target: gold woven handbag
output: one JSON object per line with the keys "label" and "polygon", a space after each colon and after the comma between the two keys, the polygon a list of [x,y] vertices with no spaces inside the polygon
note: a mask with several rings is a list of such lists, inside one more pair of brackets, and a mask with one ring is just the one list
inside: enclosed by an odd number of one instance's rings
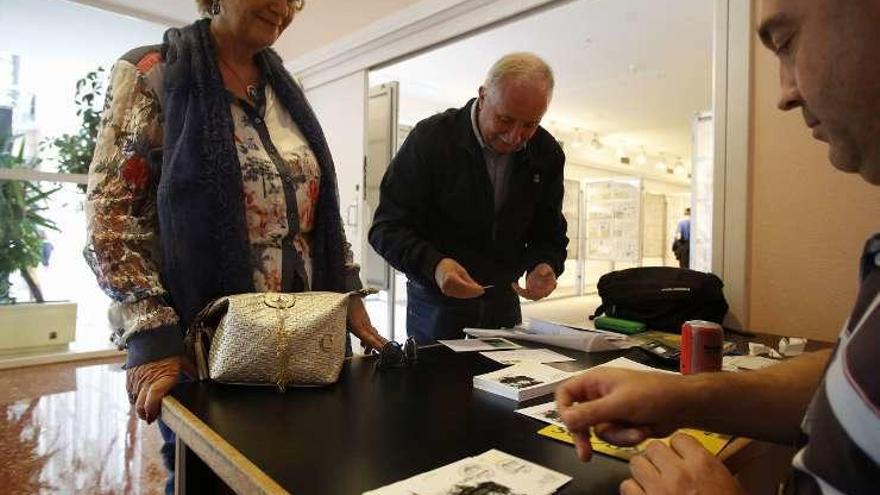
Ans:
{"label": "gold woven handbag", "polygon": [[316,386],[334,383],[338,378],[345,356],[347,310],[350,297],[366,296],[366,290],[346,293],[325,292],[279,293],[250,293],[222,297],[207,305],[195,319],[190,331],[192,350],[201,380],[209,378],[217,382],[237,384],[291,386]]}

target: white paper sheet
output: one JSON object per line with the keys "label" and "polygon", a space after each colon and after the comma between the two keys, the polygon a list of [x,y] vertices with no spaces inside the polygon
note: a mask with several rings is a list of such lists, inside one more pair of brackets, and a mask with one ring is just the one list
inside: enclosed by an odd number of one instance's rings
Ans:
{"label": "white paper sheet", "polygon": [[570,481],[571,477],[497,450],[493,449],[477,456],[466,458],[439,468],[378,489],[367,492],[363,495],[445,495],[461,493],[467,493],[471,490],[482,488],[488,492],[495,490],[509,489],[511,493],[519,495],[547,495],[553,493]]}
{"label": "white paper sheet", "polygon": [[481,352],[480,354],[492,360],[505,365],[513,365],[525,361],[533,361],[541,363],[546,363],[575,361],[575,359],[555,352],[547,349],[520,349],[518,350],[487,352]]}
{"label": "white paper sheet", "polygon": [[513,349],[520,349],[522,346],[506,339],[493,336],[484,337],[469,339],[443,340],[438,340],[438,342],[448,347],[456,352],[495,351]]}
{"label": "white paper sheet", "polygon": [[623,357],[620,357],[594,367],[590,369],[605,367],[610,367],[641,371],[657,372],[671,374],[680,374],[675,372],[674,372],[652,367]]}
{"label": "white paper sheet", "polygon": [[562,422],[557,410],[555,400],[541,404],[516,410],[515,412],[541,421],[550,424],[556,425],[565,428],[565,424]]}

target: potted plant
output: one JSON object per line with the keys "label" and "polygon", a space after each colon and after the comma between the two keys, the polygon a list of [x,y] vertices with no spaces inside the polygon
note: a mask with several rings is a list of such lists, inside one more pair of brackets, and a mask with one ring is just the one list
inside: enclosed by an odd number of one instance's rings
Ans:
{"label": "potted plant", "polygon": [[[37,183],[15,180],[0,181],[0,303],[15,303],[15,299],[10,293],[11,284],[9,278],[13,274],[18,271],[27,284],[33,300],[37,302],[44,302],[42,291],[32,271],[39,264],[43,256],[43,229],[58,230],[54,222],[43,215],[46,200],[61,187],[44,190]],[[34,168],[35,162],[28,163],[23,157],[24,143],[20,145],[17,153],[12,150],[12,138],[0,139],[0,168],[6,169],[27,168]]]}
{"label": "potted plant", "polygon": [[[104,69],[99,66],[96,70],[88,73],[76,83],[76,92],[74,101],[77,108],[77,114],[82,122],[77,134],[64,134],[45,143],[57,152],[58,172],[76,174],[87,174],[93,156],[103,108],[104,94]],[[79,189],[85,193],[85,184],[79,184]]]}
{"label": "potted plant", "polygon": [[[55,223],[44,215],[47,199],[61,187],[45,189],[37,183],[19,180],[2,180],[0,184],[0,350],[8,350],[66,343],[73,339],[76,316],[76,305],[72,303],[46,303],[34,269],[42,261],[44,244],[43,230],[57,230]],[[0,168],[7,169],[33,168],[37,162],[26,160],[23,155],[24,142],[14,151],[9,138],[0,138]],[[33,303],[17,303],[11,292],[11,277],[19,272],[28,287]]]}
{"label": "potted plant", "polygon": [[[76,321],[76,304],[69,302],[46,302],[33,270],[43,258],[46,245],[42,235],[45,230],[58,230],[54,223],[44,215],[46,200],[60,188],[43,190],[38,184],[22,181],[5,181],[0,194],[0,288],[0,352],[13,348],[32,347],[62,344],[73,341]],[[100,66],[77,81],[74,101],[81,124],[77,132],[60,136],[43,142],[41,148],[49,148],[56,153],[59,173],[86,174],[93,155],[103,107],[105,82],[105,70]],[[15,273],[20,273],[28,286],[33,304],[16,304],[9,292],[10,278]],[[9,146],[3,146],[3,168],[33,168],[36,162],[27,163],[22,154],[23,146],[14,154]],[[78,188],[85,193],[86,185],[80,184]]]}

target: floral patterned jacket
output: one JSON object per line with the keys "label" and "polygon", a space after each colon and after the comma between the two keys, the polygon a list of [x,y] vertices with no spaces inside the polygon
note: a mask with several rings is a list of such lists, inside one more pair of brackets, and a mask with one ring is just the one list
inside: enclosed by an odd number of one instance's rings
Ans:
{"label": "floral patterned jacket", "polygon": [[[161,100],[156,88],[161,88],[163,63],[155,46],[132,57],[125,56],[114,65],[95,152],[90,169],[86,206],[88,233],[86,257],[102,288],[112,299],[110,317],[114,341],[123,349],[130,337],[141,332],[177,324],[178,316],[168,304],[159,274],[158,223],[156,204],[157,182],[150,166],[153,150],[161,150],[163,139]],[[254,287],[259,291],[292,291],[309,289],[312,268],[310,233],[315,222],[321,172],[312,152],[295,122],[278,102],[269,86],[265,84],[252,105],[230,95],[230,105],[235,126],[234,137],[242,172],[242,199],[245,203],[248,238],[251,248]],[[360,288],[359,267],[353,261],[350,245],[345,244],[346,284],[352,289]]]}

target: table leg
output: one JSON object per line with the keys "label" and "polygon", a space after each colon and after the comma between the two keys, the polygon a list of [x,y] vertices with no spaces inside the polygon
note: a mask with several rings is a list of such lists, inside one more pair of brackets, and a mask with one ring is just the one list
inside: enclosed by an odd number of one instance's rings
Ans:
{"label": "table leg", "polygon": [[189,448],[178,436],[176,441],[175,478],[175,495],[198,494],[234,494],[235,492],[224,483],[198,455]]}

